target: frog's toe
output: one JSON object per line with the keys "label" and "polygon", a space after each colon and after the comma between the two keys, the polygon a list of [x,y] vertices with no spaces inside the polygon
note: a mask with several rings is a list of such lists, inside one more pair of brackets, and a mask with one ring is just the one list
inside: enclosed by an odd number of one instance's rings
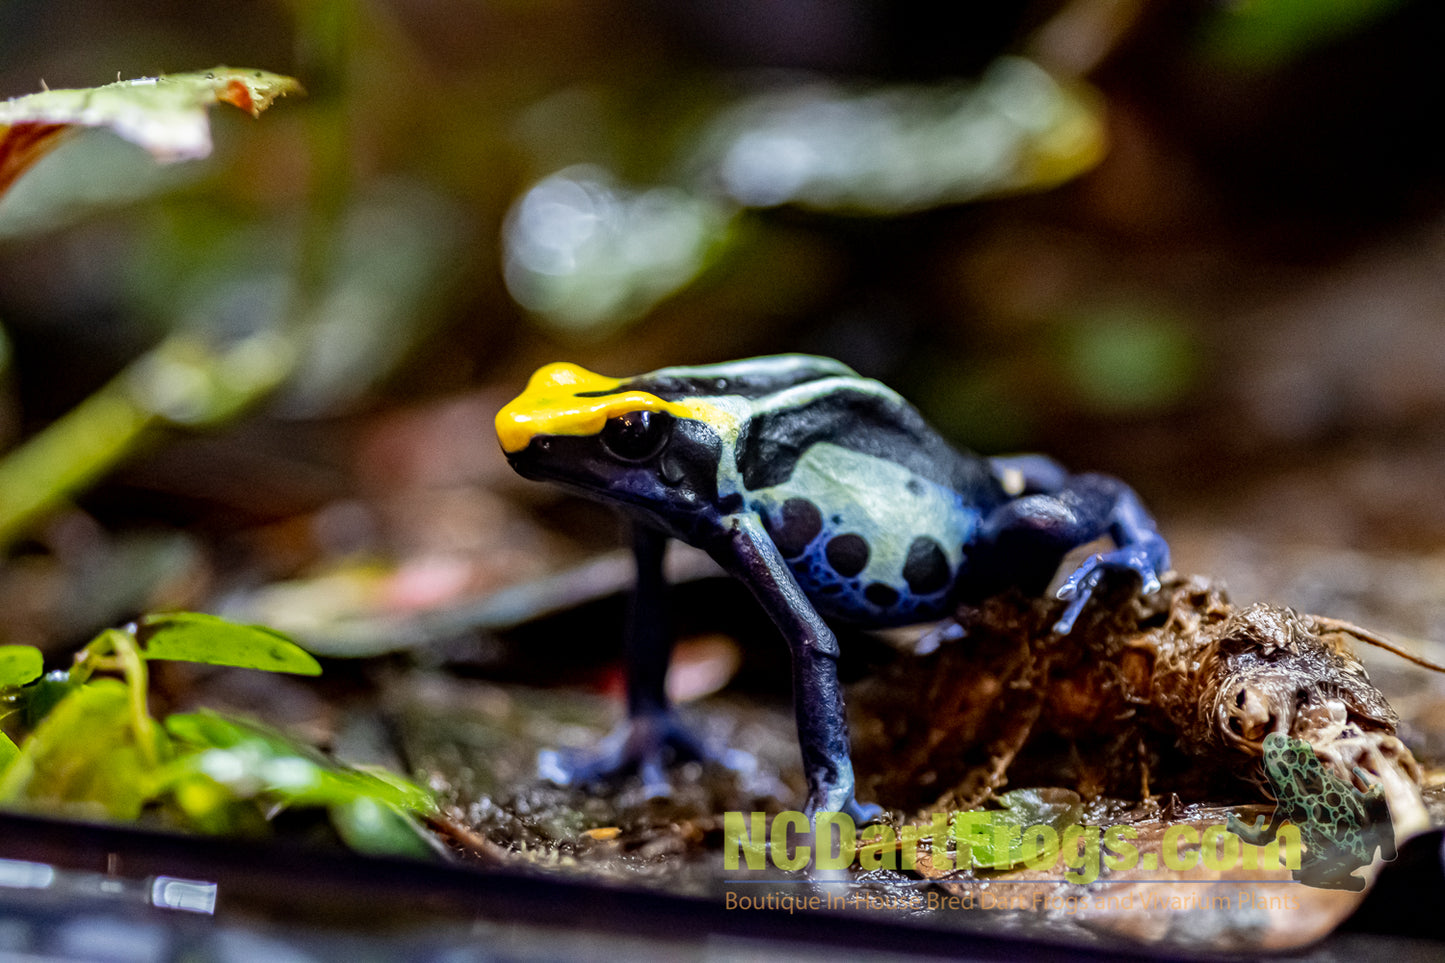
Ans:
{"label": "frog's toe", "polygon": [[850,795],[846,801],[809,800],[805,810],[806,814],[812,819],[822,812],[840,812],[850,816],[856,828],[879,820],[883,815],[884,811],[880,805],[862,803]]}
{"label": "frog's toe", "polygon": [[631,718],[619,726],[593,750],[573,751],[544,750],[538,754],[538,777],[564,787],[612,782],[634,773],[641,777],[644,790],[649,796],[666,796],[671,790],[665,771],[673,763],[692,760],[715,761],[726,765],[732,761],[732,753],[712,751],[670,713]]}
{"label": "frog's toe", "polygon": [[1124,570],[1138,575],[1141,581],[1140,594],[1147,595],[1161,589],[1161,575],[1168,567],[1168,550],[1161,540],[1157,543],[1145,542],[1123,546],[1108,552],[1098,553],[1088,558],[1065,580],[1056,593],[1057,598],[1070,603],[1054,627],[1058,634],[1067,634],[1071,629],[1104,576],[1106,572]]}
{"label": "frog's toe", "polygon": [[1079,616],[1090,599],[1101,574],[1100,570],[1095,570],[1085,578],[1075,583],[1073,578],[1060,589],[1057,597],[1070,602],[1054,626],[1054,632],[1060,635],[1067,635],[1072,629]]}
{"label": "frog's toe", "polygon": [[643,759],[630,759],[626,753],[605,743],[591,752],[544,750],[538,753],[537,772],[540,778],[562,787],[583,786],[611,781],[644,769]]}
{"label": "frog's toe", "polygon": [[853,819],[856,827],[877,821],[883,816],[883,808],[876,804],[859,803],[856,799],[852,799],[844,806],[843,811]]}
{"label": "frog's toe", "polygon": [[1233,834],[1243,841],[1252,845],[1265,845],[1273,839],[1273,834],[1268,828],[1268,823],[1265,817],[1261,815],[1255,817],[1251,822],[1247,823],[1240,819],[1234,814],[1229,815],[1226,826],[1227,831]]}
{"label": "frog's toe", "polygon": [[857,827],[881,819],[884,811],[880,805],[859,802],[854,795],[851,777],[845,784],[829,787],[820,787],[810,797],[804,810],[811,820],[821,812],[840,812],[849,816]]}
{"label": "frog's toe", "polygon": [[671,786],[665,772],[662,760],[654,756],[642,760],[638,766],[638,773],[641,778],[644,795],[650,799],[664,798],[671,794]]}

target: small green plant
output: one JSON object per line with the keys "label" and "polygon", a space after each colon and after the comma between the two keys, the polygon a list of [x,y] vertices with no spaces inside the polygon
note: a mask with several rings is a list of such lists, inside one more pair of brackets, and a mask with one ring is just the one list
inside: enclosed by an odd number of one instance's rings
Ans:
{"label": "small green plant", "polygon": [[339,836],[353,849],[374,854],[427,855],[432,849],[418,819],[436,811],[430,793],[393,773],[345,766],[262,725],[209,712],[175,714],[157,722],[148,710],[148,661],[174,660],[306,675],[320,674],[317,661],[279,632],[193,612],[150,615],[121,629],[105,630],[77,654],[70,668],[44,672],[41,652],[28,646],[0,646],[0,806],[115,820],[150,819],[176,828],[209,833],[263,834],[279,813],[301,809],[324,809]]}

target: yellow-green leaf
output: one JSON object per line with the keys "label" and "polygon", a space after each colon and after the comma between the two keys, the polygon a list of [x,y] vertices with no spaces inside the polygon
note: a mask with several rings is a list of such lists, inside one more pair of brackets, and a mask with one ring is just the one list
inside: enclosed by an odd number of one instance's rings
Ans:
{"label": "yellow-green leaf", "polygon": [[321,669],[316,660],[283,634],[265,627],[233,623],[215,616],[199,613],[181,612],[146,616],[138,623],[136,635],[143,645],[142,654],[146,659],[184,661],[307,675],[320,675]]}
{"label": "yellow-green leaf", "polygon": [[211,152],[211,140],[206,108],[215,103],[228,103],[256,116],[278,97],[303,90],[294,78],[253,69],[218,67],[208,71],[125,80],[95,88],[48,90],[0,103],[0,195],[68,132],[80,127],[104,127],[141,146],[162,162],[205,157]]}
{"label": "yellow-green leaf", "polygon": [[52,710],[23,744],[19,753],[0,779],[0,801],[50,809],[57,805],[84,813],[103,813],[117,819],[134,819],[151,793],[153,771],[136,743],[131,724],[129,691],[123,683],[110,679],[102,679],[75,690]]}
{"label": "yellow-green leaf", "polygon": [[40,677],[43,672],[43,657],[39,650],[33,647],[24,645],[2,645],[0,649],[0,688],[21,686],[31,682]]}
{"label": "yellow-green leaf", "polygon": [[1004,870],[1049,856],[1021,838],[1022,833],[1034,827],[1047,827],[1053,834],[1052,851],[1057,852],[1058,840],[1065,828],[1077,819],[1080,802],[1078,795],[1069,790],[1047,789],[1021,789],[1002,794],[995,800],[1004,808],[982,812],[982,831],[970,842],[974,867],[985,869]]}

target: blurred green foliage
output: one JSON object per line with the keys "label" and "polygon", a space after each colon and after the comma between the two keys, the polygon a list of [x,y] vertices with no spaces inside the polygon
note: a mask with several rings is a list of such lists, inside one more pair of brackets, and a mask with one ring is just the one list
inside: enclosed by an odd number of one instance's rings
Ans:
{"label": "blurred green foliage", "polygon": [[743,211],[791,205],[834,214],[888,217],[1003,194],[1046,189],[1080,174],[1098,161],[1104,145],[1097,99],[1083,86],[1060,84],[1034,63],[1013,57],[998,59],[976,83],[950,82],[933,85],[873,85],[850,90],[818,81],[787,84],[722,105],[687,140],[680,157],[657,162],[674,182],[645,188],[620,187],[616,175],[596,162],[567,167],[536,182],[514,204],[504,226],[505,277],[512,296],[546,322],[572,333],[597,335],[638,317],[690,284],[729,247],[751,236],[735,229]]}
{"label": "blurred green foliage", "polygon": [[1065,383],[1072,385],[1080,404],[1090,410],[1110,414],[1162,410],[1187,398],[1193,387],[1201,362],[1199,348],[1190,335],[1189,327],[1167,311],[1161,311],[1137,304],[1120,304],[1094,310],[1082,309],[1058,324]]}
{"label": "blurred green foliage", "polygon": [[39,677],[41,653],[24,645],[0,648],[0,702],[5,708],[0,736],[0,805],[122,820],[151,817],[173,827],[201,832],[260,833],[283,811],[324,811],[345,843],[362,852],[427,856],[432,850],[415,817],[431,814],[436,806],[428,792],[389,772],[348,768],[264,726],[211,713],[173,714],[156,726],[147,709],[147,660],[173,660],[313,675],[321,671],[313,658],[280,634],[264,627],[237,625],[199,612],[150,615],[124,630],[107,630],[80,652],[71,668]]}
{"label": "blurred green foliage", "polygon": [[1347,36],[1399,8],[1405,0],[1237,0],[1221,5],[1217,13],[1207,21],[1203,34],[1203,45],[1208,54],[1228,64],[1256,69],[1265,69],[1299,56],[1312,48]]}
{"label": "blurred green foliage", "polygon": [[43,656],[38,650],[30,646],[18,645],[0,645],[0,687],[18,687],[29,683],[40,677],[43,672]]}

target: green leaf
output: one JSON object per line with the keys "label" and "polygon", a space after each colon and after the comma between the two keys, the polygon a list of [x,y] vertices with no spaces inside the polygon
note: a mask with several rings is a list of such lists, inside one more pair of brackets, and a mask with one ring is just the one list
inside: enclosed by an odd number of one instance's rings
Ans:
{"label": "green leaf", "polygon": [[162,786],[162,792],[169,792],[168,802],[174,818],[188,830],[212,834],[254,836],[264,836],[268,830],[265,816],[251,800],[238,797],[227,787],[199,772],[194,772],[168,778]]}
{"label": "green leaf", "polygon": [[6,769],[19,754],[19,749],[5,732],[0,732],[0,774],[3,774]]}
{"label": "green leaf", "polygon": [[370,855],[410,856],[422,858],[434,855],[434,851],[415,820],[397,807],[368,797],[359,798],[330,806],[332,822],[345,843],[353,850]]}
{"label": "green leaf", "polygon": [[973,866],[984,869],[1007,870],[1043,855],[1024,845],[1021,837],[1024,830],[1036,826],[1048,826],[1058,837],[1068,825],[1077,821],[1080,805],[1079,795],[1070,791],[1057,789],[1021,789],[1002,794],[996,801],[1005,808],[987,811],[988,832],[972,846]]}
{"label": "green leaf", "polygon": [[264,726],[207,712],[171,715],[164,722],[169,733],[192,753],[175,764],[207,776],[243,797],[262,796],[287,806],[337,806],[368,799],[409,812],[430,813],[436,809],[431,793],[400,776],[377,768],[351,768]]}
{"label": "green leaf", "polygon": [[102,679],[80,687],[59,702],[20,747],[20,752],[0,778],[0,800],[49,810],[55,805],[119,819],[135,819],[154,790],[154,770],[146,764],[131,727],[129,689],[114,679]]}
{"label": "green leaf", "polygon": [[172,714],[164,719],[164,726],[175,739],[191,748],[229,748],[257,735],[257,727],[224,717],[209,711]]}
{"label": "green leaf", "polygon": [[53,670],[32,684],[25,687],[17,695],[25,727],[32,729],[40,723],[54,707],[78,688],[80,683],[73,679],[70,670]]}
{"label": "green leaf", "polygon": [[28,684],[41,676],[43,672],[43,657],[39,650],[33,647],[24,645],[2,645],[0,649],[0,687],[17,687]]}
{"label": "green leaf", "polygon": [[291,78],[258,70],[218,67],[210,71],[125,80],[95,88],[49,90],[0,103],[0,194],[68,132],[78,127],[105,127],[146,149],[161,162],[206,157],[211,151],[211,141],[206,108],[214,103],[228,103],[256,116],[278,97],[302,91],[298,82]]}
{"label": "green leaf", "polygon": [[138,624],[137,636],[143,643],[143,654],[146,659],[185,661],[305,675],[320,675],[321,669],[315,659],[283,634],[265,627],[236,624],[211,615],[182,612],[145,616]]}
{"label": "green leaf", "polygon": [[434,853],[415,817],[436,811],[431,793],[401,777],[381,770],[352,769],[261,725],[206,712],[172,715],[164,723],[180,749],[177,758],[167,768],[171,801],[194,828],[212,832],[256,829],[258,812],[267,819],[284,809],[325,809],[342,840],[355,851],[372,854],[426,857]]}

